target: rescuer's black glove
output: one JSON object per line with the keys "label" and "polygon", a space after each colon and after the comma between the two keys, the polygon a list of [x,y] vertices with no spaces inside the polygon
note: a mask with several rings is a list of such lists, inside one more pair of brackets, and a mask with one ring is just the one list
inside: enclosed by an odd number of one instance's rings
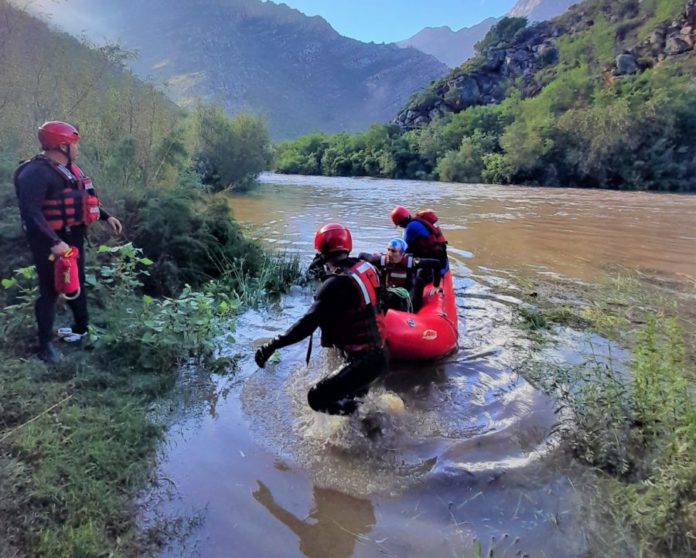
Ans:
{"label": "rescuer's black glove", "polygon": [[275,351],[275,346],[274,341],[276,340],[272,340],[266,343],[265,343],[256,351],[255,356],[255,362],[260,368],[264,368],[266,363]]}

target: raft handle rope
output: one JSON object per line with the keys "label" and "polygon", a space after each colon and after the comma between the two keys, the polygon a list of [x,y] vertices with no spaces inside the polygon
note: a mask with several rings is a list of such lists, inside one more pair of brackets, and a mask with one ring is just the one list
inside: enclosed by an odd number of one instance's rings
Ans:
{"label": "raft handle rope", "polygon": [[406,302],[406,312],[413,313],[413,305],[410,294],[406,288],[400,287],[391,287],[387,289],[387,292],[391,293],[400,298],[404,299]]}

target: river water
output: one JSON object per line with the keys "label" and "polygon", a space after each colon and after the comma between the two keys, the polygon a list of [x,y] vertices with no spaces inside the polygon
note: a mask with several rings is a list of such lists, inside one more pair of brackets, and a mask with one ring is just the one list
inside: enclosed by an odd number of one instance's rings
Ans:
{"label": "river water", "polygon": [[[221,351],[238,361],[235,371],[203,381],[193,372],[182,377],[185,406],[164,443],[159,470],[160,485],[169,487],[168,497],[149,502],[148,522],[159,516],[200,518],[163,556],[298,556],[343,558],[350,556],[474,556],[476,541],[496,556],[580,557],[587,554],[575,480],[578,474],[552,430],[557,419],[552,402],[515,373],[530,356],[530,343],[515,325],[514,281],[523,275],[593,283],[607,271],[634,269],[680,282],[696,276],[696,197],[622,192],[464,185],[407,181],[281,176],[268,174],[257,191],[230,199],[236,218],[267,243],[311,260],[313,232],[326,222],[340,221],[352,229],[355,251],[378,251],[397,234],[387,216],[394,205],[435,209],[449,242],[460,323],[460,352],[439,363],[397,364],[367,398],[358,416],[349,419],[315,414],[306,406],[306,389],[333,368],[335,355],[315,349],[310,366],[304,365],[306,343],[286,348],[261,371],[254,365],[252,355],[259,341],[285,330],[311,303],[311,291],[296,288],[273,307],[245,312]],[[563,363],[580,363],[588,352],[621,360],[621,351],[601,338],[559,327],[546,355]],[[359,420],[367,415],[380,424],[382,434],[367,438]],[[403,413],[393,402],[404,401]]]}

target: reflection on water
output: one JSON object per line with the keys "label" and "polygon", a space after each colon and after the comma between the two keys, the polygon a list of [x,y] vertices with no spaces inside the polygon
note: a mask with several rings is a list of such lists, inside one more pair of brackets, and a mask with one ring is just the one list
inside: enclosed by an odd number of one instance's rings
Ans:
{"label": "reflection on water", "polygon": [[[450,185],[430,183],[267,176],[267,184],[251,195],[230,200],[238,219],[251,226],[264,241],[295,252],[307,263],[311,257],[314,231],[325,222],[341,220],[352,229],[356,251],[376,251],[399,232],[389,226],[388,213],[395,204],[436,209],[448,238],[460,320],[460,352],[438,363],[398,365],[372,390],[355,418],[332,417],[312,412],[306,404],[306,390],[335,366],[329,351],[315,351],[310,367],[304,364],[306,344],[285,348],[263,371],[252,360],[255,341],[281,333],[311,305],[311,290],[296,290],[272,308],[250,310],[238,318],[234,339],[222,351],[239,363],[232,382],[225,376],[203,386],[194,402],[207,397],[209,413],[189,414],[169,435],[159,474],[176,488],[178,498],[163,505],[163,514],[202,512],[206,519],[188,543],[164,553],[168,556],[264,555],[269,556],[472,556],[476,538],[495,555],[579,557],[585,555],[570,467],[554,433],[554,405],[515,372],[530,354],[530,344],[513,323],[520,300],[509,294],[519,273],[543,273],[590,281],[610,265],[637,266],[664,274],[696,275],[696,234],[693,221],[696,197],[594,191]],[[582,361],[585,352],[621,359],[622,355],[602,339],[559,328],[557,342],[546,350],[545,358],[573,363]],[[382,434],[367,438],[361,422],[366,416],[378,422]],[[393,413],[385,403],[390,397],[404,401],[404,413]]]}
{"label": "reflection on water", "polygon": [[278,504],[265,484],[258,480],[258,488],[253,492],[253,496],[272,515],[291,530],[298,537],[300,553],[309,558],[347,558],[353,555],[357,541],[374,527],[375,518],[372,504],[367,500],[355,498],[334,490],[313,487],[313,506],[308,516],[301,519]]}

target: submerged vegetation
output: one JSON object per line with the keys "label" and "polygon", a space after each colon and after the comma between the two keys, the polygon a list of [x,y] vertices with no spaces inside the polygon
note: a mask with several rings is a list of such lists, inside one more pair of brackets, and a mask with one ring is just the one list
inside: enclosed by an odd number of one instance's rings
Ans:
{"label": "submerged vegetation", "polygon": [[560,429],[575,459],[591,467],[595,473],[586,497],[587,512],[591,520],[586,528],[586,537],[594,554],[610,556],[692,556],[696,547],[696,421],[694,390],[696,383],[696,356],[693,352],[693,293],[666,292],[635,277],[623,275],[614,279],[601,291],[573,293],[573,305],[544,302],[550,298],[557,302],[559,293],[575,289],[539,290],[543,295],[532,311],[525,306],[521,318],[540,340],[537,332],[569,324],[602,334],[632,352],[627,362],[611,356],[588,355],[585,362],[577,365],[545,362],[543,357],[524,372],[531,381],[556,398],[559,404]]}
{"label": "submerged vegetation", "polygon": [[427,115],[449,99],[437,96],[439,89],[458,92],[444,84],[466,78],[467,71],[479,71],[492,61],[499,49],[524,40],[536,31],[524,27],[524,20],[508,17],[496,25],[479,45],[480,55],[413,98],[407,109],[426,116],[427,122],[406,131],[393,124],[375,125],[362,134],[310,135],[278,145],[275,168],[278,172],[335,176],[371,176],[389,178],[431,179],[457,182],[549,185],[671,191],[696,191],[696,86],[696,53],[692,50],[653,65],[652,61],[637,61],[646,66],[643,71],[630,75],[612,76],[609,70],[614,58],[684,11],[685,0],[603,2],[598,0],[584,2],[577,31],[559,37],[547,63],[542,64],[529,83],[507,82],[499,75],[494,77],[507,92],[500,103],[474,106],[433,117]]}

